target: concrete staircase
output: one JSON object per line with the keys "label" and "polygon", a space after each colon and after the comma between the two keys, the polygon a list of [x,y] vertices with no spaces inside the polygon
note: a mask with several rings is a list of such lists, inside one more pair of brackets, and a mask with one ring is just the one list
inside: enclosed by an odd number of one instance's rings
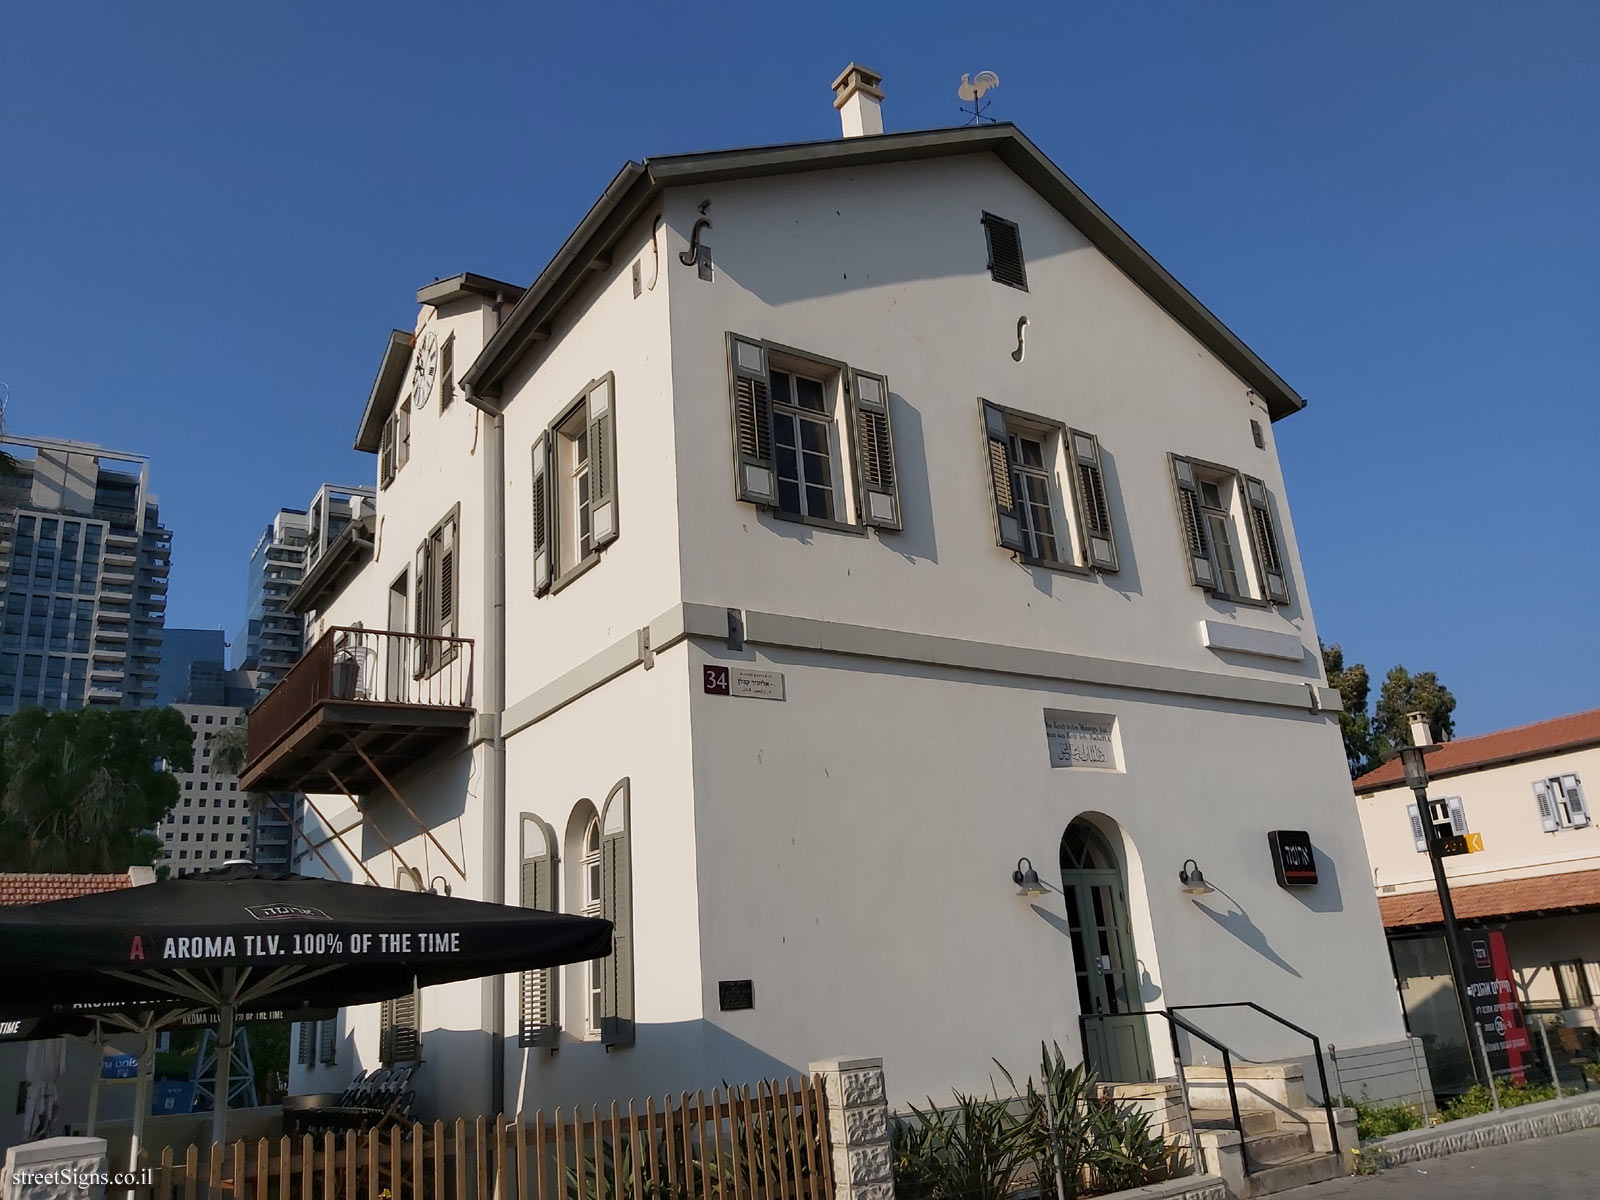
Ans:
{"label": "concrete staircase", "polygon": [[1243,1131],[1243,1139],[1235,1128],[1225,1077],[1221,1067],[1196,1066],[1185,1069],[1196,1135],[1207,1170],[1222,1176],[1235,1200],[1246,1200],[1344,1176],[1349,1172],[1350,1155],[1357,1145],[1353,1110],[1335,1109],[1338,1146],[1329,1132],[1325,1110],[1309,1104],[1299,1063],[1241,1063],[1233,1069]]}

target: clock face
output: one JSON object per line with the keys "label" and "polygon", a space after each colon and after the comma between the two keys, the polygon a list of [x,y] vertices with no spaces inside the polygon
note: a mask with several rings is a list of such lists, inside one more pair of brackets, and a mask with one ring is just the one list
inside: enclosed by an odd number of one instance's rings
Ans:
{"label": "clock face", "polygon": [[420,409],[425,406],[433,388],[437,370],[438,352],[437,334],[430,331],[418,339],[414,363],[411,400],[413,409]]}

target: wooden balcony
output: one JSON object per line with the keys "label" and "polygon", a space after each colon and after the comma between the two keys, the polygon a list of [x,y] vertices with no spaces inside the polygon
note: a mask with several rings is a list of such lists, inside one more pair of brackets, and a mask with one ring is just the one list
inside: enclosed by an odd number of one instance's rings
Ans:
{"label": "wooden balcony", "polygon": [[386,787],[396,776],[452,744],[462,744],[473,715],[473,642],[465,639],[356,628],[329,629],[248,716],[248,758],[239,782],[250,791],[297,791],[359,795]]}

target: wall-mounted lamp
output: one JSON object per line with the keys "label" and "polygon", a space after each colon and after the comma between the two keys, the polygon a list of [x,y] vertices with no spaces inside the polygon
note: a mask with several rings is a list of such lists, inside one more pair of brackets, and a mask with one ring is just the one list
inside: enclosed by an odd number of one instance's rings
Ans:
{"label": "wall-mounted lamp", "polygon": [[438,895],[442,889],[443,896],[447,897],[451,896],[451,887],[443,875],[433,877],[430,883],[428,890],[431,894]]}
{"label": "wall-mounted lamp", "polygon": [[1037,873],[1028,858],[1024,857],[1018,860],[1017,866],[1012,875],[1012,879],[1018,888],[1021,895],[1037,895],[1044,894],[1047,890],[1041,882]]}
{"label": "wall-mounted lamp", "polygon": [[1201,870],[1195,860],[1191,858],[1186,860],[1180,870],[1179,876],[1183,892],[1192,895],[1200,895],[1212,893],[1215,889],[1207,883]]}

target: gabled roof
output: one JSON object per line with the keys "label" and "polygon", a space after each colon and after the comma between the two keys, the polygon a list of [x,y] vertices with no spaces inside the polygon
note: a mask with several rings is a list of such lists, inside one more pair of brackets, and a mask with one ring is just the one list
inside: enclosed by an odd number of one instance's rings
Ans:
{"label": "gabled roof", "polygon": [[[1426,757],[1429,778],[1438,778],[1468,771],[1600,744],[1600,708],[1445,743]],[[1401,761],[1397,758],[1355,779],[1352,786],[1359,793],[1368,793],[1402,784],[1404,777]]]}
{"label": "gabled roof", "polygon": [[514,302],[522,295],[523,289],[518,286],[469,272],[464,272],[448,278],[436,281],[419,289],[416,294],[418,305],[430,305],[436,307],[471,296],[492,299],[500,295]]}
{"label": "gabled roof", "polygon": [[1095,244],[1118,267],[1263,398],[1274,421],[1302,409],[1306,402],[1123,230],[1013,124],[995,124],[661,157],[626,164],[523,296],[462,379],[469,400],[488,411],[498,411],[500,384],[522,355],[549,334],[548,323],[584,284],[593,263],[604,262],[620,236],[644,215],[665,188],[984,153],[994,154]]}
{"label": "gabled roof", "polygon": [[362,561],[362,556],[373,549],[375,517],[367,514],[349,523],[333,540],[305,573],[302,580],[286,601],[286,609],[297,614],[304,614],[316,607],[323,595],[339,586],[349,567]]}
{"label": "gabled roof", "polygon": [[414,334],[398,329],[391,332],[362,416],[354,449],[373,454],[380,449],[382,428],[394,406],[405,377],[414,343]]}

